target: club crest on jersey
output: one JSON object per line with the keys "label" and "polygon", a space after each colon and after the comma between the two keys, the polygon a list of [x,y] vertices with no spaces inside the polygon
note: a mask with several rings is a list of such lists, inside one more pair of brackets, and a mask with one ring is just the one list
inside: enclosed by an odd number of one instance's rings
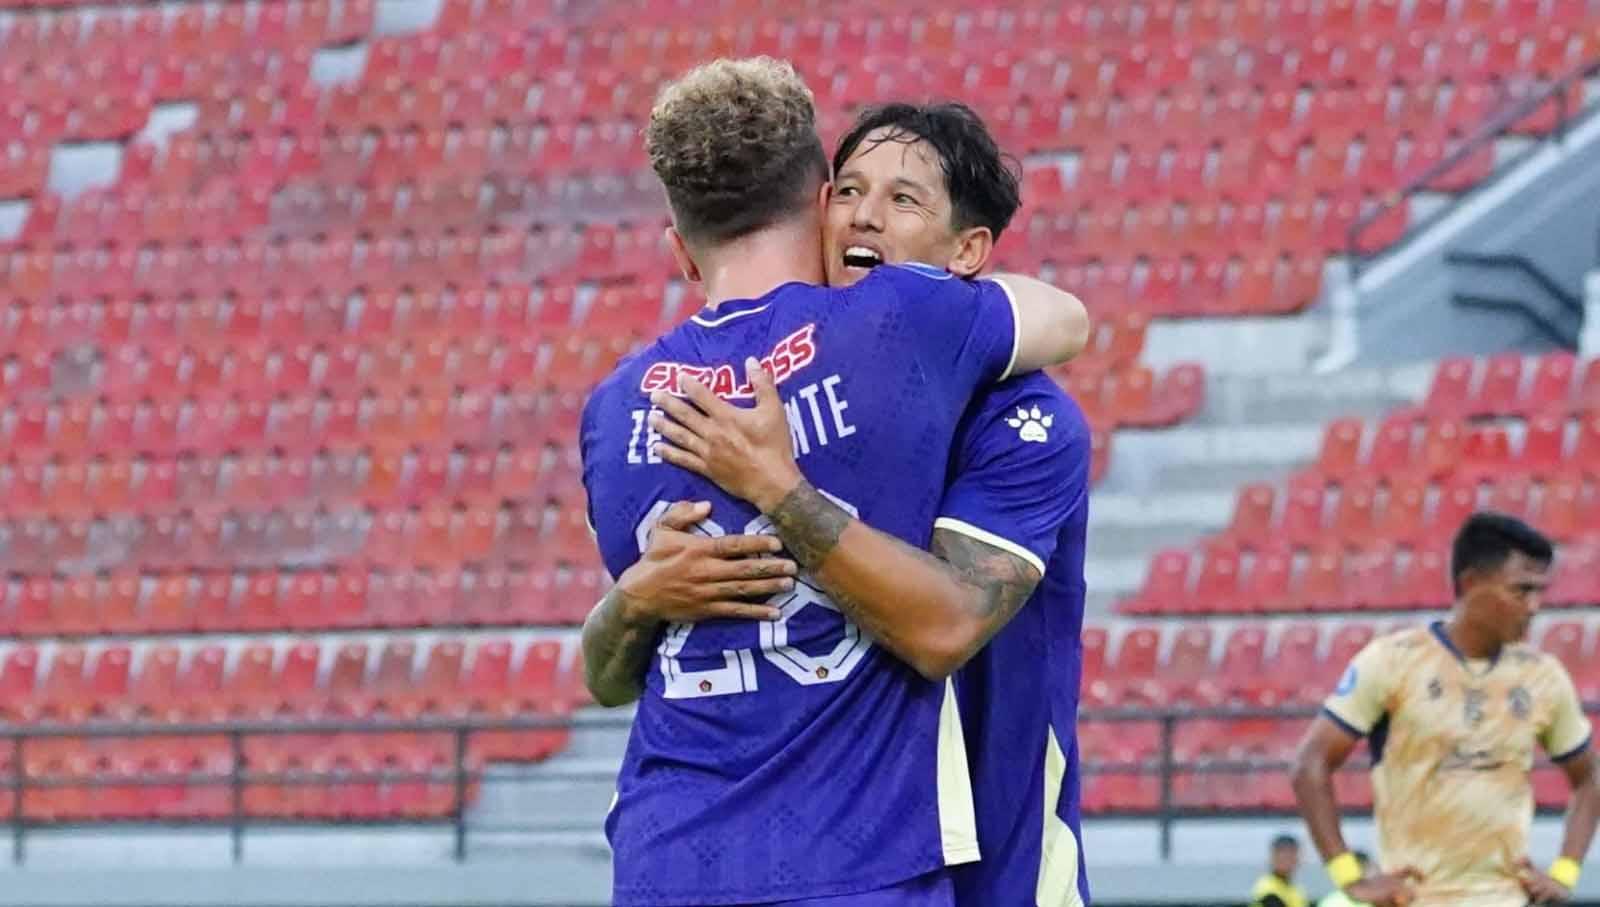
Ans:
{"label": "club crest on jersey", "polygon": [[[754,391],[747,377],[741,379],[742,365],[737,368],[731,363],[713,366],[662,361],[652,364],[641,377],[640,390],[646,395],[661,390],[681,396],[681,381],[685,378],[694,378],[709,387],[721,399],[753,399]],[[760,358],[760,362],[779,385],[815,360],[817,352],[813,323],[805,325],[781,340],[770,353]]]}
{"label": "club crest on jersey", "polygon": [[1351,693],[1356,687],[1358,680],[1358,671],[1355,665],[1351,663],[1339,681],[1334,691],[1335,695],[1343,696]]}
{"label": "club crest on jersey", "polygon": [[1017,429],[1022,442],[1045,443],[1048,439],[1048,430],[1053,424],[1053,414],[1044,414],[1036,404],[1031,410],[1018,406],[1015,416],[1007,419],[1007,424],[1011,427]]}

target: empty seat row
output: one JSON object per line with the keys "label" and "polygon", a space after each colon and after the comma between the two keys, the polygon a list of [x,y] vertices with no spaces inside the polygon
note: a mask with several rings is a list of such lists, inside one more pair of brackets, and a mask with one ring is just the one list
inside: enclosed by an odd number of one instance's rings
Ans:
{"label": "empty seat row", "polygon": [[374,507],[421,506],[444,500],[554,499],[575,495],[579,464],[573,439],[564,439],[559,447],[553,439],[542,447],[377,449],[296,454],[278,451],[200,458],[158,458],[96,455],[93,459],[49,462],[0,461],[0,516],[21,520],[46,517],[80,518],[96,514],[126,513],[159,516],[184,510],[294,506],[313,500],[329,506],[356,503]]}
{"label": "empty seat row", "polygon": [[80,637],[101,634],[168,634],[480,626],[557,626],[579,624],[602,594],[601,576],[595,568],[550,560],[532,567],[426,570],[409,566],[394,572],[286,569],[243,572],[211,571],[112,574],[69,578],[18,578],[0,586],[0,632],[15,637]]}
{"label": "empty seat row", "polygon": [[422,445],[491,446],[557,437],[563,445],[576,438],[579,412],[588,388],[604,371],[581,374],[583,383],[516,392],[418,393],[382,397],[356,388],[357,397],[334,400],[329,394],[258,401],[164,399],[114,404],[79,400],[69,404],[26,403],[0,411],[0,440],[11,458],[44,461],[58,455],[83,459],[98,450],[114,449],[124,454],[161,457],[188,454],[210,455],[271,448],[300,453],[381,443],[391,446]]}
{"label": "empty seat row", "polygon": [[[1371,611],[1443,608],[1453,601],[1446,548],[1403,549],[1387,542],[1375,542],[1360,550],[1344,549],[1330,543],[1298,555],[1286,545],[1271,545],[1251,552],[1215,542],[1198,556],[1183,548],[1159,552],[1152,560],[1146,582],[1136,595],[1120,604],[1121,611],[1132,614],[1220,614]],[[1600,602],[1600,535],[1592,535],[1577,543],[1561,547],[1545,602],[1551,607],[1585,607]]]}
{"label": "empty seat row", "polygon": [[1431,418],[1416,409],[1405,408],[1388,416],[1365,441],[1365,424],[1359,419],[1338,419],[1327,427],[1313,472],[1333,480],[1367,477],[1388,479],[1465,477],[1492,479],[1509,475],[1528,475],[1551,478],[1594,474],[1600,461],[1600,413],[1578,410],[1571,419],[1564,413],[1545,413],[1528,419],[1519,445],[1513,445],[1511,429],[1503,425],[1473,425],[1452,417]]}
{"label": "empty seat row", "polygon": [[1441,361],[1422,405],[1424,412],[1445,417],[1510,416],[1530,417],[1548,414],[1562,414],[1570,410],[1600,410],[1600,358],[1581,363],[1572,353],[1562,351],[1543,355],[1533,362],[1530,376],[1525,357],[1516,353],[1498,355],[1482,360],[1465,357],[1450,357]]}
{"label": "empty seat row", "polygon": [[[1194,705],[1268,707],[1281,704],[1317,705],[1327,696],[1352,658],[1376,636],[1420,625],[1426,617],[1413,617],[1378,625],[1366,620],[1269,622],[1248,620],[1226,624],[1206,619],[1140,624],[1121,629],[1093,623],[1084,630],[1084,708],[1145,704],[1188,703]],[[1563,617],[1538,623],[1529,642],[1559,657],[1572,674],[1584,701],[1600,699],[1600,664],[1595,661],[1600,638],[1591,621]]]}
{"label": "empty seat row", "polygon": [[1600,488],[1580,478],[1562,478],[1540,484],[1522,476],[1502,475],[1485,482],[1459,478],[1437,483],[1399,478],[1382,481],[1362,475],[1326,485],[1318,474],[1310,474],[1292,480],[1280,503],[1275,485],[1254,482],[1240,490],[1232,520],[1220,538],[1248,547],[1291,546],[1302,549],[1334,544],[1357,548],[1388,543],[1445,547],[1463,521],[1476,510],[1489,509],[1528,519],[1558,541],[1570,541],[1600,533]]}
{"label": "empty seat row", "polygon": [[1197,364],[1185,364],[1174,367],[1158,382],[1149,368],[1137,365],[1105,375],[1088,370],[1071,372],[1065,376],[1064,386],[1083,409],[1092,423],[1113,427],[1156,427],[1173,425],[1195,415],[1204,404],[1205,384],[1203,369]]}
{"label": "empty seat row", "polygon": [[[132,344],[153,351],[184,347],[228,349],[246,357],[252,347],[274,347],[297,356],[302,348],[332,353],[340,342],[369,346],[392,341],[421,341],[490,338],[505,344],[531,340],[556,345],[576,335],[581,343],[602,343],[655,324],[666,292],[663,283],[616,283],[595,287],[584,315],[593,314],[595,325],[578,316],[579,287],[569,284],[492,284],[465,281],[447,284],[418,284],[396,289],[337,294],[329,292],[283,293],[259,291],[165,297],[126,287],[113,296],[71,294],[39,300],[0,296],[0,346],[15,356],[19,367],[39,368],[36,358],[92,345]],[[653,300],[659,311],[647,311]]]}
{"label": "empty seat row", "polygon": [[108,569],[219,569],[357,564],[392,569],[414,566],[449,567],[469,563],[522,564],[556,559],[584,566],[593,566],[596,556],[582,506],[554,501],[432,502],[428,507],[379,511],[327,507],[308,500],[291,509],[245,512],[186,512],[160,517],[117,515],[92,519],[0,521],[0,566],[12,573],[46,574]]}

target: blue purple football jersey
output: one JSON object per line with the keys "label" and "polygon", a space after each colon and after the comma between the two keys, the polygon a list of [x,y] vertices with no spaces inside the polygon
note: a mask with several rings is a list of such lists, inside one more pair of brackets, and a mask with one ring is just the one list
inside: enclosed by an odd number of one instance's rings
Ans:
{"label": "blue purple football jersey", "polygon": [[[774,598],[782,614],[777,621],[716,621],[666,626],[647,674],[606,829],[614,854],[613,898],[616,905],[723,905],[827,897],[885,888],[978,857],[963,739],[952,684],[926,681],[847,621],[813,580],[803,574],[794,592]],[[605,565],[615,577],[637,560],[655,519],[674,501],[709,500],[713,512],[697,530],[707,534],[771,532],[760,513],[699,477],[659,461],[648,420],[652,390],[676,391],[683,376],[694,375],[728,400],[752,398],[742,362],[758,357],[778,381],[799,466],[810,482],[875,528],[926,549],[939,507],[956,426],[975,390],[1005,378],[1016,356],[1014,303],[998,282],[961,280],[922,266],[884,266],[848,289],[789,283],[758,299],[728,302],[698,315],[624,361],[598,387],[584,409],[580,437],[590,515]]]}
{"label": "blue purple football jersey", "polygon": [[1089,893],[1081,857],[1078,756],[1075,728],[1080,680],[1090,434],[1080,407],[1045,375],[1033,374],[1013,378],[978,395],[959,426],[950,464],[950,480],[936,527],[966,534],[1018,555],[1041,571],[1041,582],[1019,612],[955,677],[972,777],[982,861],[955,869],[957,904],[967,907],[1072,907],[1088,903]]}

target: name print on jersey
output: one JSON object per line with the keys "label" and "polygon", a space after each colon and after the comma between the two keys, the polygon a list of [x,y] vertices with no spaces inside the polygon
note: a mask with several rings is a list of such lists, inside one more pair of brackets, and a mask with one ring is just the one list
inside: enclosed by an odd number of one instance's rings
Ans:
{"label": "name print on jersey", "polygon": [[[857,430],[846,415],[851,406],[842,391],[843,378],[836,373],[817,381],[803,385],[783,399],[785,416],[789,426],[795,456],[802,459],[815,449],[827,446],[830,442],[854,435]],[[632,425],[627,448],[627,464],[632,465],[659,464],[663,462],[656,449],[662,437],[649,422],[649,416],[655,408],[631,410]]]}
{"label": "name print on jersey", "polygon": [[[694,378],[709,388],[721,399],[754,399],[754,391],[748,380],[738,384],[733,365],[704,366],[673,362],[656,362],[645,371],[639,389],[647,395],[658,390],[681,396],[681,381],[685,378]],[[805,325],[781,340],[770,353],[759,360],[763,368],[772,374],[775,383],[780,385],[815,359],[817,352],[813,337],[815,327],[814,323]]]}

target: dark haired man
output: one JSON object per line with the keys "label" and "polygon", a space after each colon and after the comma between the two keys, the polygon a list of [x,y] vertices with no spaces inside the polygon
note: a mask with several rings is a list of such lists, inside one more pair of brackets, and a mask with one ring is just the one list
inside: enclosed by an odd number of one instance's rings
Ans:
{"label": "dark haired man", "polygon": [[[1568,899],[1593,836],[1600,811],[1588,722],[1568,673],[1556,659],[1525,644],[1531,620],[1539,610],[1553,558],[1552,544],[1533,528],[1509,516],[1481,512],[1469,518],[1454,537],[1451,566],[1456,602],[1448,619],[1376,639],[1356,656],[1302,742],[1293,779],[1300,810],[1335,885],[1355,900],[1383,907],[1515,907]],[[1364,736],[1371,750],[1375,814],[1384,871],[1365,879],[1342,837],[1332,777]],[[1560,852],[1547,872],[1536,869],[1525,850],[1535,804],[1529,775],[1538,746],[1564,769],[1573,792]]]}
{"label": "dark haired man", "polygon": [[[1088,884],[1081,865],[1075,727],[1080,669],[1089,436],[1081,410],[1046,376],[1032,373],[980,391],[964,414],[951,455],[948,478],[928,556],[900,550],[870,565],[882,585],[825,586],[871,615],[875,635],[886,647],[930,677],[955,671],[974,791],[981,860],[955,869],[958,903],[974,905],[1076,905],[1088,902]],[[892,104],[864,111],[836,150],[834,188],[825,213],[824,249],[830,285],[847,286],[863,281],[882,263],[925,262],[969,279],[981,271],[1019,204],[1017,178],[976,113],[957,103],[925,105]],[[661,405],[683,425],[664,424],[665,457],[710,477],[730,493],[753,500],[793,483],[796,437],[777,403],[741,411],[702,395],[698,410],[674,400]],[[964,596],[919,595],[901,587],[908,575],[931,561],[970,593]],[[778,525],[784,539],[809,527]]]}

